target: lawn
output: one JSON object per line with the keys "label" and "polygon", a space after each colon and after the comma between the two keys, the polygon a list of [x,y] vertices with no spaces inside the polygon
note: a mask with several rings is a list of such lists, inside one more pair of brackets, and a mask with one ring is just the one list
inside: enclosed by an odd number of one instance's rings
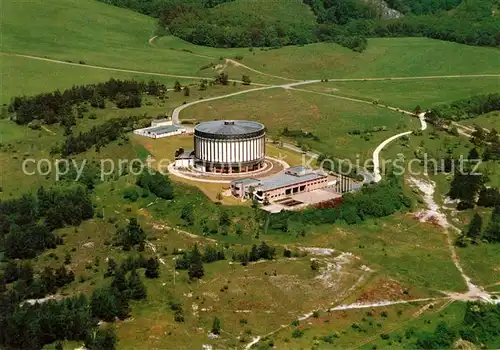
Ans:
{"label": "lawn", "polygon": [[[181,113],[181,118],[194,118],[200,121],[204,120],[225,119],[244,119],[260,121],[265,124],[270,134],[274,136],[287,126],[289,130],[302,130],[316,135],[320,140],[304,139],[305,143],[315,150],[341,158],[350,157],[353,162],[358,154],[361,160],[369,158],[376,147],[382,140],[398,132],[417,128],[418,122],[415,118],[368,104],[347,101],[304,92],[277,89],[273,89],[237,96],[222,100],[199,104],[192,107]],[[367,142],[359,135],[349,135],[348,132],[354,130],[365,130],[385,126],[387,130],[374,133]]]}

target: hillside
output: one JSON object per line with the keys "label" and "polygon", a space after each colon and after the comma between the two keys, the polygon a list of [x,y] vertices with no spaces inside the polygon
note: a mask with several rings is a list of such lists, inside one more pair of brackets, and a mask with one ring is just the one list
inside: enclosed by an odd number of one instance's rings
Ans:
{"label": "hillside", "polygon": [[294,44],[305,44],[313,41],[313,31],[315,24],[315,19],[311,10],[299,0],[237,0],[222,4],[213,8],[202,10],[193,9],[189,15],[179,17],[173,20],[168,26],[169,32],[183,39],[197,44],[216,47],[245,47],[280,46]]}

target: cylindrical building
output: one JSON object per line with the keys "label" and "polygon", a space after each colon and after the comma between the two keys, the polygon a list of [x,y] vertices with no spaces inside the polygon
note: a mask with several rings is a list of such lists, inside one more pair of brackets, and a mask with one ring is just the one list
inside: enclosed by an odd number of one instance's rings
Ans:
{"label": "cylindrical building", "polygon": [[214,172],[235,173],[251,171],[259,169],[263,164],[265,156],[265,128],[263,124],[257,122],[241,120],[230,121],[219,121],[203,122],[195,126],[194,133],[194,145],[196,162],[205,171]]}

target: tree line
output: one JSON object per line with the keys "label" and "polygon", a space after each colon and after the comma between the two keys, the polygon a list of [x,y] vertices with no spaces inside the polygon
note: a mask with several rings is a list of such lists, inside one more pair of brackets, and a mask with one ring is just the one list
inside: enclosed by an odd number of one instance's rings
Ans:
{"label": "tree line", "polygon": [[169,178],[165,175],[163,175],[157,172],[153,172],[152,174],[148,171],[143,171],[138,177],[136,181],[136,185],[144,189],[146,189],[158,197],[168,200],[174,199],[174,190]]}
{"label": "tree line", "polygon": [[450,326],[444,322],[440,322],[433,331],[423,331],[416,333],[416,341],[411,347],[417,349],[443,349],[451,348],[457,339],[462,339],[485,348],[490,346],[495,347],[494,344],[498,344],[498,339],[500,335],[500,304],[491,304],[480,302],[467,302],[465,305],[466,310],[463,319],[457,326]]}
{"label": "tree line", "polygon": [[494,207],[492,212],[490,220],[485,229],[483,226],[483,218],[476,212],[473,217],[466,230],[457,238],[456,245],[462,247],[467,246],[467,242],[469,241],[475,244],[477,244],[482,241],[485,241],[489,243],[500,243],[500,203]]}
{"label": "tree line", "polygon": [[42,251],[48,248],[53,248],[58,244],[62,243],[62,239],[54,234],[53,230],[69,225],[76,226],[85,220],[92,218],[94,213],[93,206],[88,192],[80,186],[69,188],[47,189],[40,187],[35,198],[30,195],[24,195],[17,199],[0,201],[0,234],[2,238],[2,247],[8,257],[21,259],[32,258]]}
{"label": "tree line", "polygon": [[142,102],[142,93],[158,96],[162,96],[167,90],[164,84],[152,80],[147,83],[141,82],[134,80],[126,80],[110,79],[109,81],[102,83],[74,86],[63,91],[57,90],[32,96],[22,96],[14,97],[8,107],[8,111],[15,122],[19,124],[27,124],[36,120],[48,124],[60,123],[62,125],[69,127],[76,124],[75,116],[81,116],[82,111],[81,107],[85,102],[96,108],[105,108],[105,100],[114,101],[119,108],[129,108],[140,107]]}
{"label": "tree line", "polygon": [[81,132],[77,135],[70,134],[60,147],[55,147],[52,152],[60,153],[65,157],[82,153],[94,147],[95,147],[98,152],[100,148],[116,140],[124,134],[133,130],[138,126],[142,126],[141,121],[146,117],[142,116],[128,116],[130,117],[118,118],[114,118],[107,121],[100,125],[92,127],[88,132]]}
{"label": "tree line", "polygon": [[454,101],[448,104],[441,104],[431,109],[426,117],[431,122],[435,122],[435,119],[440,119],[458,121],[464,119],[474,118],[479,115],[494,111],[500,110],[500,93],[491,93],[489,94],[477,95],[467,98]]}
{"label": "tree line", "polygon": [[[367,47],[367,37],[389,37],[420,36],[478,46],[498,46],[500,42],[500,22],[490,15],[495,6],[493,0],[387,0],[388,6],[407,15],[393,19],[384,19],[378,5],[360,0],[302,0],[312,10],[316,18],[310,23],[303,21],[291,25],[282,20],[278,20],[279,14],[275,18],[258,13],[248,16],[237,10],[232,11],[213,7],[232,0],[158,0],[154,1],[136,0],[100,0],[117,6],[129,8],[158,18],[159,32],[168,32],[192,43],[215,47],[278,47],[286,45],[299,45],[319,41],[333,42],[361,52]],[[302,17],[307,17],[305,12]]]}

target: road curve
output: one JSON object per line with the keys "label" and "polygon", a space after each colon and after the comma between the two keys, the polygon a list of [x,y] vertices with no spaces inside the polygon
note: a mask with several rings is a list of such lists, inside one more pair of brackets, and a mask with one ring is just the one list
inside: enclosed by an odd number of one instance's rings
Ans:
{"label": "road curve", "polygon": [[[373,153],[372,162],[373,160],[374,174],[373,181],[378,182],[382,179],[381,174],[380,163],[380,159],[379,155],[383,148],[393,141],[403,136],[408,135],[412,133],[412,131],[408,131],[406,132],[400,133],[389,138],[385,140],[377,147]],[[421,125],[420,131],[426,130],[427,126],[425,119],[425,112],[418,115]]]}

